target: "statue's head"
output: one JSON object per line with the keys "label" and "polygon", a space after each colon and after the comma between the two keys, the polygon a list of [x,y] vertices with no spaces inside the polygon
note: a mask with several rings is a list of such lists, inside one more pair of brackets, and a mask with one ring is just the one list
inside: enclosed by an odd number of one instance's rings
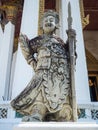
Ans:
{"label": "statue's head", "polygon": [[48,33],[55,32],[56,28],[57,29],[59,25],[59,17],[58,13],[51,10],[50,10],[46,12],[45,12],[42,19],[42,28],[44,32],[44,33]]}

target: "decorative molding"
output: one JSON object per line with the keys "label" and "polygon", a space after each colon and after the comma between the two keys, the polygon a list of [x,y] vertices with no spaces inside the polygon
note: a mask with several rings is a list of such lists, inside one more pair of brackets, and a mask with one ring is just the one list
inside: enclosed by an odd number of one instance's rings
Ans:
{"label": "decorative molding", "polygon": [[3,119],[7,118],[8,114],[8,108],[0,108],[0,119]]}
{"label": "decorative molding", "polygon": [[[3,10],[6,14],[6,20],[2,22],[5,24],[1,26],[3,26],[9,21],[11,21],[14,25],[16,22],[16,20],[17,12],[22,11],[24,0],[15,0],[11,1],[6,1],[0,6],[0,10]],[[4,22],[7,21],[6,23]]]}
{"label": "decorative molding", "polygon": [[3,7],[2,5],[2,9],[6,12],[6,17],[7,21],[11,21],[14,25],[16,21],[17,12],[18,10],[17,6],[8,5],[4,5]]}
{"label": "decorative molding", "polygon": [[89,23],[89,13],[85,18],[84,9],[83,0],[79,0],[80,6],[80,12],[81,16],[82,28],[84,29]]}
{"label": "decorative molding", "polygon": [[[16,25],[16,23],[17,25],[16,20],[19,20],[17,18],[17,14],[19,14],[19,12],[22,12],[23,6],[23,4],[24,0],[14,0],[12,1],[8,1],[3,3],[0,7],[0,15],[1,13],[3,17],[1,22],[0,22],[3,32],[5,27],[5,26],[9,21],[13,24]],[[18,45],[18,38],[15,34],[14,45],[13,51],[14,53],[17,49]]]}
{"label": "decorative molding", "polygon": [[3,119],[10,119],[8,118],[13,119],[11,118],[15,119],[15,112],[12,108],[10,104],[10,101],[0,101],[0,121]]}
{"label": "decorative molding", "polygon": [[8,0],[3,3],[5,5],[9,5],[16,6],[20,8],[22,8],[24,1],[25,0]]}
{"label": "decorative molding", "polygon": [[39,16],[38,29],[38,34],[41,35],[43,33],[41,29],[41,21],[44,11],[45,4],[45,0],[40,0],[39,3]]}

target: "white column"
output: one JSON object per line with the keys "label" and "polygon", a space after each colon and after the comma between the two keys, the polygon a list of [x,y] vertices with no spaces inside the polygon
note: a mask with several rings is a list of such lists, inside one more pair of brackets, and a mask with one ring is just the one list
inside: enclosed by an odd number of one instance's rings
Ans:
{"label": "white column", "polygon": [[15,27],[10,21],[6,26],[5,24],[4,36],[3,34],[2,41],[2,47],[0,51],[0,100],[2,100],[2,96],[6,101],[8,97],[8,92],[10,77],[11,65],[12,53],[13,49],[13,45],[14,33]]}
{"label": "white column", "polygon": [[[34,38],[36,35],[37,37],[38,27],[38,22],[39,6],[39,0],[24,0],[23,16],[22,17],[21,30],[20,32],[27,35],[29,39]],[[13,83],[12,98],[16,97],[20,92],[24,89],[31,79],[32,75],[33,77],[34,72],[32,72],[32,68],[28,65],[21,52],[20,45],[18,48],[16,63],[14,78]]]}
{"label": "white column", "polygon": [[11,68],[10,79],[9,91],[9,95],[8,98],[9,96],[8,100],[11,100],[12,94],[12,89],[13,81],[14,77],[13,77],[15,70],[15,66],[17,54],[17,51],[13,53],[12,62]]}
{"label": "white column", "polygon": [[68,2],[70,1],[71,5],[71,9],[73,21],[72,25],[73,29],[77,30],[76,31],[76,35],[77,33],[76,37],[77,41],[76,46],[76,50],[78,57],[76,62],[76,66],[75,79],[76,91],[77,103],[88,102],[90,101],[89,89],[88,82],[88,76],[87,72],[86,59],[84,45],[83,35],[81,21],[80,13],[79,0],[66,0],[61,0],[60,10],[61,22],[61,28],[60,32],[61,36],[64,40],[65,42],[67,38],[66,31],[68,28],[67,20],[68,14]]}
{"label": "white column", "polygon": [[0,49],[1,51],[2,44],[3,32],[1,25],[0,23]]}
{"label": "white column", "polygon": [[[3,37],[3,33],[2,28],[0,23],[0,59],[1,57],[2,44],[4,43],[2,43]],[[0,84],[0,100],[2,100],[2,97],[4,93],[4,88],[5,87],[1,86],[1,83]],[[0,83],[1,81],[0,79]],[[0,77],[1,77],[1,76],[0,75]]]}

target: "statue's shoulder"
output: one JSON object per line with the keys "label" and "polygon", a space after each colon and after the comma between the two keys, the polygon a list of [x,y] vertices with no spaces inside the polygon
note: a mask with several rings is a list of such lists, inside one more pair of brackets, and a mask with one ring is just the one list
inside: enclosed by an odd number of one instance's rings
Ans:
{"label": "statue's shoulder", "polygon": [[40,35],[35,37],[28,42],[32,43],[39,43],[41,39],[42,40],[43,39],[42,35]]}

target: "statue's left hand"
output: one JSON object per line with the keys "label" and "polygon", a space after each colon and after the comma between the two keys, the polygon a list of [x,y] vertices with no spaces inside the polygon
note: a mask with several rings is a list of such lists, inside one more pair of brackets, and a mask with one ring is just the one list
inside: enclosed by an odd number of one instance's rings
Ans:
{"label": "statue's left hand", "polygon": [[74,37],[74,39],[76,35],[76,31],[74,29],[70,29],[66,31],[67,35],[71,37]]}

